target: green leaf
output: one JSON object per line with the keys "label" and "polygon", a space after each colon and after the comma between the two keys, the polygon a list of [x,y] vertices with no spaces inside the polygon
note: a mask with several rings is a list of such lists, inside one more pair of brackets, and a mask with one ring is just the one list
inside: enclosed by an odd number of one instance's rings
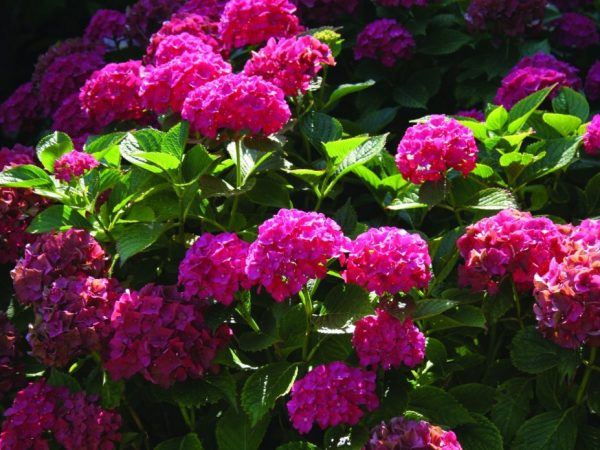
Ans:
{"label": "green leaf", "polygon": [[447,351],[443,343],[439,340],[431,337],[427,337],[426,348],[426,359],[434,364],[434,366],[443,367],[446,363],[448,356]]}
{"label": "green leaf", "polygon": [[354,232],[357,228],[358,218],[356,211],[351,203],[351,199],[349,197],[344,205],[336,211],[336,212],[333,216],[334,221],[341,227],[344,234],[351,237],[354,236]]}
{"label": "green leaf", "polygon": [[323,113],[313,111],[304,116],[299,123],[299,128],[301,132],[315,147],[320,148],[320,143],[324,143],[337,140],[341,138],[343,130],[341,123],[336,119]]}
{"label": "green leaf", "polygon": [[426,416],[431,422],[441,426],[446,426],[452,428],[465,423],[474,423],[474,420],[467,410],[450,394],[439,388],[430,386],[422,386],[414,389],[409,395],[409,408]]}
{"label": "green leaf", "polygon": [[582,120],[578,117],[570,115],[553,113],[544,113],[542,117],[544,122],[560,133],[561,135],[566,137],[574,132],[578,129],[582,122]]}
{"label": "green leaf", "polygon": [[353,167],[364,164],[379,155],[385,150],[385,146],[388,134],[385,134],[372,137],[363,142],[347,154],[347,155],[339,164],[335,169],[335,179],[338,179],[348,172],[351,171]]}
{"label": "green leaf", "polygon": [[450,300],[444,299],[425,299],[417,302],[415,310],[412,312],[411,317],[415,320],[419,320],[436,316],[456,306],[458,302]]}
{"label": "green leaf", "polygon": [[277,447],[276,450],[318,450],[318,447],[312,444],[313,443],[297,441],[295,442],[291,442]]}
{"label": "green leaf", "polygon": [[376,81],[372,80],[368,80],[360,83],[352,84],[342,84],[337,87],[331,94],[328,101],[322,109],[327,109],[342,98],[350,94],[362,91],[374,85]]}
{"label": "green leaf", "polygon": [[398,198],[394,198],[386,208],[391,211],[398,211],[403,210],[423,208],[427,208],[429,206],[421,201],[417,192],[419,188],[415,186],[414,189],[410,190],[400,197]]}
{"label": "green leaf", "polygon": [[380,131],[393,121],[396,116],[398,111],[398,107],[390,107],[370,112],[359,119],[358,124],[364,132],[372,134]]}
{"label": "green leaf", "polygon": [[256,426],[260,419],[273,408],[277,399],[287,394],[290,390],[296,378],[298,371],[298,366],[287,362],[280,362],[261,367],[247,379],[242,390],[241,399],[242,407],[250,419],[251,426]]}
{"label": "green leaf", "polygon": [[125,384],[123,380],[113,381],[108,374],[109,373],[104,372],[102,385],[100,393],[102,406],[106,409],[114,409],[119,407],[121,402],[121,398],[125,390]]}
{"label": "green leaf", "polygon": [[524,98],[514,105],[509,112],[509,122],[508,129],[509,133],[513,133],[521,129],[525,124],[530,116],[544,101],[548,96],[552,90],[552,87],[547,87]]}
{"label": "green leaf", "polygon": [[588,204],[590,214],[600,207],[600,173],[596,173],[592,178],[587,181],[585,188],[585,192]]}
{"label": "green leaf", "polygon": [[[138,140],[137,135],[128,132],[119,145],[120,152],[122,157],[129,162],[152,173],[161,174],[164,170],[148,162],[143,158],[138,157],[138,154],[145,152]],[[156,147],[160,148],[159,143]]]}
{"label": "green leaf", "polygon": [[7,187],[15,187],[26,188],[48,186],[52,186],[53,182],[47,173],[42,169],[34,165],[19,165],[0,172],[0,186]]}
{"label": "green leaf", "polygon": [[154,446],[154,450],[205,450],[201,442],[198,437],[196,433],[190,433],[185,436],[171,439],[162,442],[155,447]]}
{"label": "green leaf", "polygon": [[600,428],[578,423],[578,439],[576,447],[579,450],[598,450],[600,447]]}
{"label": "green leaf", "polygon": [[37,157],[42,164],[50,173],[54,173],[54,163],[56,159],[74,149],[73,143],[69,136],[62,132],[56,131],[44,137],[40,140],[36,148]]}
{"label": "green leaf", "polygon": [[419,186],[419,200],[427,205],[432,207],[438,204],[443,201],[446,196],[447,192],[447,187],[446,180],[442,180],[438,181],[427,181]]}
{"label": "green leaf", "polygon": [[198,144],[193,147],[185,154],[182,166],[182,171],[185,179],[187,182],[198,179],[201,175],[205,174],[215,162],[215,158],[211,155],[208,152],[204,146]]}
{"label": "green leaf", "polygon": [[427,102],[431,96],[425,85],[418,83],[416,83],[410,86],[400,86],[394,89],[393,97],[397,104],[404,107],[419,109],[427,109]]}
{"label": "green leaf", "polygon": [[237,189],[222,179],[218,177],[210,175],[202,175],[198,180],[198,185],[201,191],[201,195],[205,198],[216,197],[230,197],[243,194],[250,191],[254,186],[256,182],[255,178],[249,179],[241,188]]}
{"label": "green leaf", "polygon": [[533,397],[532,380],[527,378],[512,378],[500,385],[497,390],[496,397],[496,402],[492,408],[491,417],[494,422],[500,431],[505,441],[509,442],[528,415],[529,411],[529,403]]}
{"label": "green leaf", "polygon": [[487,418],[480,414],[471,414],[477,423],[463,425],[455,430],[459,441],[463,450],[503,450],[504,446],[502,437],[496,426]]}
{"label": "green leaf", "polygon": [[334,170],[349,154],[349,153],[370,138],[367,136],[357,136],[355,137],[328,142],[323,145],[325,153],[331,162],[330,170]]}
{"label": "green leaf", "polygon": [[216,437],[219,450],[255,450],[259,449],[268,426],[270,417],[266,415],[255,427],[251,426],[249,419],[244,413],[237,413],[232,409],[228,409],[219,420],[216,427]]}
{"label": "green leaf", "polygon": [[503,106],[498,106],[489,113],[486,119],[485,123],[488,129],[495,131],[499,131],[502,130],[508,119],[508,113]]}
{"label": "green leaf", "polygon": [[584,96],[572,89],[567,87],[562,87],[559,93],[552,101],[553,108],[556,113],[565,114],[578,117],[583,122],[587,122],[590,112],[589,104]]}
{"label": "green leaf", "polygon": [[519,178],[522,181],[531,181],[559,170],[568,165],[573,161],[577,153],[579,142],[578,138],[561,138],[559,139],[551,139],[545,141],[544,149],[546,153],[544,157],[527,168],[523,172]]}
{"label": "green leaf", "polygon": [[83,391],[78,381],[73,377],[55,368],[51,368],[50,375],[48,378],[48,384],[59,387],[66,387],[72,392],[76,392]]}
{"label": "green leaf", "polygon": [[467,383],[453,387],[448,392],[470,411],[481,414],[487,414],[491,409],[494,402],[494,398],[496,393],[496,389],[490,386],[478,383]]}
{"label": "green leaf", "polygon": [[338,334],[351,333],[355,321],[365,316],[373,313],[373,308],[370,303],[368,293],[362,288],[356,285],[350,284],[343,284],[336,286],[329,291],[324,301],[321,316],[317,317],[315,321],[319,332],[324,333]]}
{"label": "green leaf", "polygon": [[577,425],[575,415],[575,410],[572,408],[565,411],[555,411],[543,413],[527,420],[518,430],[512,448],[514,450],[546,450],[551,449],[570,450],[574,449],[577,436]]}
{"label": "green leaf", "polygon": [[475,196],[468,200],[465,207],[472,210],[495,211],[510,208],[519,208],[515,198],[509,190],[498,188],[487,188],[477,192]]}
{"label": "green leaf", "polygon": [[75,228],[92,229],[92,225],[77,211],[65,205],[52,205],[34,217],[27,230],[30,233],[46,233],[59,230],[63,231],[70,228]]}
{"label": "green leaf", "polygon": [[163,137],[161,148],[162,152],[170,154],[178,160],[181,160],[185,149],[189,132],[189,122],[183,121],[172,127]]}
{"label": "green leaf", "polygon": [[470,35],[451,29],[436,29],[428,32],[418,45],[417,50],[422,53],[429,55],[443,55],[453,53],[472,41],[472,37]]}
{"label": "green leaf", "polygon": [[265,206],[280,208],[289,208],[292,206],[288,189],[284,184],[268,178],[257,178],[254,186],[247,194],[248,198],[254,203]]}
{"label": "green leaf", "polygon": [[116,245],[120,258],[121,265],[125,263],[129,258],[143,251],[155,243],[167,228],[166,224],[160,223],[138,223],[125,226],[118,232]]}
{"label": "green leaf", "polygon": [[137,158],[153,164],[161,169],[165,172],[175,170],[180,166],[181,162],[179,159],[172,155],[167,153],[151,152],[140,152],[135,155]]}
{"label": "green leaf", "polygon": [[512,362],[515,367],[523,372],[533,374],[538,374],[554,367],[560,367],[567,373],[574,373],[575,370],[579,363],[579,357],[575,351],[563,348],[555,344],[544,337],[533,327],[527,327],[516,334],[512,342],[512,348],[510,354]]}
{"label": "green leaf", "polygon": [[453,310],[448,312],[444,315],[440,315],[434,316],[429,319],[430,327],[431,331],[436,330],[436,331],[448,329],[464,327],[485,328],[485,318],[481,309],[471,305],[462,305]]}

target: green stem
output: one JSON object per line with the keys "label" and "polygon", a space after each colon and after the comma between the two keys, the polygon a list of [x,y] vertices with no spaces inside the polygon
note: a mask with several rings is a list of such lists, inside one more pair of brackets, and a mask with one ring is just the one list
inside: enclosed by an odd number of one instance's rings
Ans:
{"label": "green stem", "polygon": [[129,402],[125,397],[124,402],[134,422],[139,430],[142,434],[144,439],[144,447],[148,450],[150,450],[149,440],[149,436],[142,423],[140,418],[133,408]]}
{"label": "green stem", "polygon": [[521,317],[521,309],[520,298],[517,291],[514,281],[511,280],[512,291],[513,293],[513,298],[515,305],[517,315],[517,319],[519,324],[520,329],[524,329],[524,324]]}
{"label": "green stem", "polygon": [[191,419],[186,407],[180,404],[178,404],[179,408],[180,411],[184,421],[190,430],[191,431],[193,432],[195,427],[194,426]]}
{"label": "green stem", "polygon": [[[236,138],[234,142],[235,142],[236,157],[236,188],[239,189],[242,184],[241,161],[241,138]],[[236,216],[239,200],[239,195],[235,195],[233,202],[228,228],[229,230],[233,230],[233,228],[235,221],[235,214]]]}
{"label": "green stem", "polygon": [[454,196],[451,189],[449,189],[448,192],[449,199],[451,204],[452,210],[453,211],[458,224],[458,225],[462,226],[464,224],[459,212],[456,206],[456,202]]}
{"label": "green stem", "polygon": [[586,389],[587,389],[593,368],[592,368],[596,358],[598,348],[592,346],[589,359],[589,365],[586,365],[584,373],[581,384],[577,392],[576,399],[576,404],[581,405],[585,398]]}
{"label": "green stem", "polygon": [[313,312],[313,308],[312,301],[310,293],[305,286],[299,294],[299,295],[304,306],[306,315],[306,322],[307,322],[304,341],[302,351],[302,356],[304,361],[308,361],[308,346],[310,338],[311,326],[311,321]]}

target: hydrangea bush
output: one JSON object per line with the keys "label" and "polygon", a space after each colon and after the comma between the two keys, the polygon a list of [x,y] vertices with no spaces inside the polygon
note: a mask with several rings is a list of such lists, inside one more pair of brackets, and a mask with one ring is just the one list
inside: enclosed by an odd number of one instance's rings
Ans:
{"label": "hydrangea bush", "polygon": [[394,450],[597,450],[600,446],[600,109],[599,13],[591,1],[261,0],[137,0],[122,11],[99,9],[81,27],[81,36],[55,44],[39,58],[31,77],[0,104],[0,287],[0,449],[65,449]]}

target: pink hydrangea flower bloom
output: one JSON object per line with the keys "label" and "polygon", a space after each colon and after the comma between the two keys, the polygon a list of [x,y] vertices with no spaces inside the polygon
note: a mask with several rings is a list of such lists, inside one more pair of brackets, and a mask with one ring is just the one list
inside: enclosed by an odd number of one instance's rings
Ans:
{"label": "pink hydrangea flower bloom", "polygon": [[411,234],[401,229],[391,227],[371,228],[346,246],[349,255],[346,261],[346,269],[341,275],[346,282],[356,284],[380,295],[387,293],[394,294],[401,292],[407,293],[413,288],[426,288],[431,278],[431,261],[428,251],[427,243],[417,234]]}
{"label": "pink hydrangea flower bloom", "polygon": [[40,118],[40,112],[39,102],[32,83],[28,82],[18,87],[13,94],[4,101],[0,106],[0,126],[5,133],[16,133],[20,131],[28,132],[32,130],[35,122]]}
{"label": "pink hydrangea flower bloom", "polygon": [[184,0],[139,0],[134,4],[126,9],[126,23],[129,34],[131,37],[144,43],[150,36],[154,32],[160,27],[162,23],[170,17],[182,4]]}
{"label": "pink hydrangea flower bloom", "polygon": [[342,424],[356,425],[364,414],[363,407],[368,411],[373,411],[380,405],[376,393],[376,373],[347,366],[344,362],[338,361],[332,363],[315,367],[301,379],[295,381],[291,391],[291,400],[286,404],[293,426],[301,433],[309,433],[315,421],[322,430]]}
{"label": "pink hydrangea flower bloom", "polygon": [[314,22],[318,24],[323,24],[330,23],[334,20],[345,14],[352,14],[356,11],[359,4],[359,0],[290,0],[299,8],[297,13],[305,22],[305,20]]}
{"label": "pink hydrangea flower bloom", "polygon": [[458,111],[454,114],[457,116],[472,118],[478,121],[483,122],[485,121],[485,116],[483,112],[477,109],[472,109],[468,110],[464,110]]}
{"label": "pink hydrangea flower bloom", "polygon": [[600,114],[595,114],[588,125],[584,134],[583,139],[584,149],[587,154],[593,155],[597,155],[600,151]]}
{"label": "pink hydrangea flower bloom", "polygon": [[57,58],[47,69],[41,80],[39,88],[39,97],[40,104],[45,114],[52,114],[62,103],[69,95],[77,92],[95,70],[100,69],[104,64],[102,56],[92,52],[77,53]]}
{"label": "pink hydrangea flower bloom", "polygon": [[99,166],[98,160],[88,153],[87,153],[74,150],[63,155],[54,162],[54,174],[57,179],[66,182],[70,182],[72,179],[81,177],[83,175],[88,171]]}
{"label": "pink hydrangea flower bloom", "polygon": [[538,323],[538,329],[547,337],[562,347],[571,348],[577,348],[585,344],[596,347],[600,346],[600,283],[600,247],[597,235],[595,245],[585,245],[585,242],[574,243],[571,253],[562,259],[558,258],[552,259],[548,270],[542,274],[536,274],[534,281],[534,295],[536,302],[534,309]]}
{"label": "pink hydrangea flower bloom", "polygon": [[178,13],[190,13],[208,17],[212,20],[218,21],[228,0],[188,0],[178,9]]}
{"label": "pink hydrangea flower bloom", "polygon": [[83,108],[89,116],[101,126],[105,126],[116,120],[124,120],[139,119],[143,117],[143,110],[138,92],[141,84],[141,76],[144,71],[140,61],[130,61],[121,63],[112,63],[93,73],[81,89],[79,97]]}
{"label": "pink hydrangea flower bloom", "polygon": [[578,225],[573,227],[568,237],[568,245],[573,246],[573,252],[580,248],[582,246],[596,246],[600,245],[600,219],[585,219]]}
{"label": "pink hydrangea flower bloom", "polygon": [[210,138],[215,138],[220,129],[226,129],[238,133],[247,130],[254,134],[260,134],[269,135],[281,130],[291,116],[291,112],[285,100],[283,92],[276,86],[260,77],[241,74],[230,74],[215,79],[190,92],[184,103],[182,110],[182,117],[190,122],[191,128]]}
{"label": "pink hydrangea flower bloom", "polygon": [[428,0],[375,0],[375,3],[382,6],[402,6],[406,8],[410,8],[414,6],[423,6],[427,5]]}
{"label": "pink hydrangea flower bloom", "polygon": [[443,450],[463,450],[454,432],[450,431],[446,431],[425,421],[420,421],[410,420],[401,416],[392,418],[389,422],[382,422],[371,430],[371,436],[363,450],[381,450],[385,449],[416,450],[428,449]]}
{"label": "pink hydrangea flower bloom", "polygon": [[151,38],[144,57],[144,63],[149,64],[160,64],[168,61],[175,50],[178,55],[177,48],[181,48],[184,43],[180,42],[179,45],[173,45],[179,41],[172,41],[164,46],[166,47],[161,50],[161,63],[154,58],[162,42],[171,36],[175,36],[183,34],[194,36],[194,41],[190,40],[184,36],[180,39],[186,40],[185,47],[187,50],[190,45],[198,45],[198,50],[204,50],[199,48],[200,46],[199,41],[212,48],[213,51],[217,52],[221,49],[221,44],[218,38],[218,25],[204,15],[178,13],[171,17],[169,21],[164,22],[162,26]]}
{"label": "pink hydrangea flower bloom", "polygon": [[406,131],[398,146],[396,157],[396,164],[403,177],[415,184],[420,184],[426,181],[436,181],[443,178],[447,170],[452,168],[462,173],[465,177],[475,168],[478,151],[473,132],[456,120],[444,115],[430,115],[425,122],[409,127]]}
{"label": "pink hydrangea flower bloom", "polygon": [[379,19],[369,24],[358,34],[354,51],[354,58],[358,60],[366,58],[379,60],[385,66],[390,67],[394,66],[399,59],[409,59],[416,44],[410,32],[393,19]]}
{"label": "pink hydrangea flower bloom", "polygon": [[595,21],[585,15],[573,12],[566,12],[560,18],[553,22],[555,28],[555,36],[558,42],[564,46],[578,48],[585,48],[600,43],[600,36],[597,29]]}
{"label": "pink hydrangea flower bloom", "polygon": [[25,382],[25,368],[23,355],[19,348],[20,337],[14,325],[10,322],[5,313],[0,311],[0,403],[4,398],[5,394],[12,390],[17,389],[23,386]]}
{"label": "pink hydrangea flower bloom", "polygon": [[383,369],[397,368],[403,365],[413,368],[424,360],[425,352],[425,337],[409,318],[402,321],[382,309],[376,309],[376,314],[362,318],[356,322],[352,342],[360,361],[361,366],[375,368],[379,366]]}
{"label": "pink hydrangea flower bloom", "polygon": [[[142,77],[139,94],[145,107],[157,113],[165,113],[170,109],[176,112],[181,112],[185,101],[189,94],[197,88],[211,81],[231,73],[231,65],[223,60],[221,56],[215,53],[209,48],[204,48],[205,51],[185,52],[165,63],[156,67],[148,66]],[[195,112],[201,114],[205,112]]]}
{"label": "pink hydrangea flower bloom", "polygon": [[341,256],[343,249],[349,241],[343,234],[339,225],[321,213],[300,211],[295,209],[281,209],[276,215],[259,226],[257,239],[250,245],[246,265],[246,273],[251,281],[261,284],[278,303],[285,299],[297,294],[310,279],[325,277],[327,272],[327,261],[332,258]]}
{"label": "pink hydrangea flower bloom", "polygon": [[52,116],[53,121],[52,125],[52,129],[56,131],[61,131],[68,134],[71,138],[76,148],[82,148],[91,134],[98,134],[102,131],[102,127],[89,117],[82,107],[78,91],[65,99]]}
{"label": "pink hydrangea flower bloom", "polygon": [[504,34],[508,36],[519,36],[529,31],[535,32],[539,31],[542,27],[545,9],[547,0],[532,0],[528,1],[512,0],[472,0],[469,5],[465,17],[468,27],[474,31],[482,31],[487,29],[495,33]]}
{"label": "pink hydrangea flower bloom", "polygon": [[303,36],[299,38],[291,38],[276,40],[271,38],[264,47],[257,52],[253,52],[252,58],[247,62],[244,68],[244,73],[249,76],[255,75],[259,76],[281,88],[286,96],[296,96],[300,91],[303,95],[309,88],[309,83],[321,69],[323,65],[334,65],[335,61],[328,46],[311,36]]}
{"label": "pink hydrangea flower bloom", "polygon": [[486,290],[492,294],[497,292],[500,283],[505,276],[510,276],[518,289],[524,291],[531,289],[535,273],[542,274],[546,272],[553,257],[561,258],[566,251],[564,231],[547,218],[533,218],[529,212],[522,212],[512,209],[507,209],[491,217],[485,218],[466,228],[466,233],[457,240],[457,246],[461,255],[465,260],[465,264],[459,267],[459,285],[470,286],[477,291]]}
{"label": "pink hydrangea flower bloom", "polygon": [[240,288],[248,289],[251,285],[245,273],[245,265],[249,244],[242,240],[234,233],[222,233],[215,235],[208,233],[203,233],[188,250],[179,267],[179,284],[184,287],[183,295],[187,300],[195,298],[204,300],[211,297],[228,306],[234,301],[234,296]]}
{"label": "pink hydrangea flower bloom", "polygon": [[229,342],[232,333],[230,328],[224,324],[213,333],[204,321],[203,308],[198,304],[192,304],[184,301],[174,286],[157,286],[150,284],[142,288],[139,292],[126,290],[116,303],[111,318],[111,326],[114,334],[109,343],[109,354],[105,366],[115,380],[129,378],[139,373],[147,380],[166,389],[176,382],[199,378],[208,373],[218,373],[219,367],[212,362],[218,350]]}
{"label": "pink hydrangea flower bloom", "polygon": [[92,277],[78,276],[69,278],[59,278],[51,284],[40,303],[35,305],[36,321],[30,328],[27,339],[32,349],[32,354],[46,366],[63,367],[78,357],[95,352],[102,352],[106,346],[110,328],[110,318],[114,304],[122,290],[115,279],[97,279]]}
{"label": "pink hydrangea flower bloom", "polygon": [[566,77],[569,86],[576,90],[581,89],[582,83],[578,74],[579,69],[563,61],[559,60],[552,55],[541,52],[539,52],[531,56],[523,57],[511,70],[511,72],[528,67],[550,69],[563,73]]}
{"label": "pink hydrangea flower bloom", "polygon": [[516,103],[529,95],[534,93],[544,88],[557,84],[551,96],[555,96],[561,86],[569,86],[567,79],[564,73],[549,69],[541,68],[528,67],[511,72],[502,81],[502,85],[498,90],[494,100],[495,104],[504,106],[507,109],[511,109]]}
{"label": "pink hydrangea flower bloom", "polygon": [[107,9],[98,9],[90,21],[84,32],[84,38],[93,42],[95,41],[104,42],[105,38],[113,41],[121,39],[126,35],[126,19],[125,14],[119,11]]}
{"label": "pink hydrangea flower bloom", "polygon": [[154,62],[156,66],[167,64],[174,59],[186,53],[191,53],[205,55],[208,57],[214,53],[213,47],[206,43],[203,39],[185,32],[174,35],[169,35],[159,42],[154,58]]}
{"label": "pink hydrangea flower bloom", "polygon": [[98,397],[81,392],[72,393],[65,387],[50,386],[42,379],[31,383],[24,389],[18,392],[12,404],[4,413],[5,418],[0,435],[0,449],[49,449],[50,439],[61,447],[67,450],[79,450],[114,449],[121,437],[118,431],[121,425],[121,418],[119,413],[102,409],[98,404]]}
{"label": "pink hydrangea flower bloom", "polygon": [[42,299],[44,291],[57,279],[61,277],[86,276],[101,278],[107,273],[107,258],[104,251],[97,241],[85,230],[71,229],[62,233],[39,235],[34,242],[26,246],[24,257],[17,261],[16,267],[11,271],[14,286],[18,300],[25,305],[38,302]]}
{"label": "pink hydrangea flower bloom", "polygon": [[230,0],[225,6],[224,10],[219,23],[219,30],[222,41],[226,48],[231,49],[262,43],[271,38],[292,37],[304,30],[299,23],[298,17],[294,15],[296,7],[287,0]]}
{"label": "pink hydrangea flower bloom", "polygon": [[[33,218],[48,205],[48,201],[43,197],[39,196],[29,189],[0,187],[0,264],[14,263],[24,247],[35,239],[35,235],[30,234],[25,231]],[[6,148],[0,149],[0,170],[6,169],[25,164],[34,164],[34,152],[32,148],[22,146],[18,144],[12,149]]]}
{"label": "pink hydrangea flower bloom", "polygon": [[585,82],[585,92],[587,96],[590,101],[595,101],[600,98],[600,59],[592,65],[587,74]]}

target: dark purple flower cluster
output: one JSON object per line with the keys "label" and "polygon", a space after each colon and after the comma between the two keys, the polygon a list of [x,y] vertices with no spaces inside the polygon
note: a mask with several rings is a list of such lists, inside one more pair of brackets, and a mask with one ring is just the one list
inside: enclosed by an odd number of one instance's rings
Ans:
{"label": "dark purple flower cluster", "polygon": [[62,367],[80,356],[94,352],[101,353],[105,347],[110,333],[110,317],[115,303],[121,291],[116,280],[78,276],[80,277],[60,278],[53,282],[47,290],[42,300],[34,305],[36,319],[27,336],[32,352],[45,366]]}
{"label": "dark purple flower cluster", "polygon": [[301,379],[295,381],[291,391],[291,400],[286,404],[293,426],[301,433],[309,433],[315,421],[321,429],[337,426],[341,424],[356,425],[364,414],[362,406],[368,411],[373,411],[380,405],[376,392],[376,373],[357,368],[350,367],[343,362],[337,361],[332,363],[315,367]]}
{"label": "dark purple flower cluster", "polygon": [[468,27],[475,31],[489,30],[493,33],[502,34],[509,36],[518,36],[530,31],[539,31],[542,27],[543,18],[547,0],[532,0],[528,1],[514,0],[472,0],[469,5],[465,17]]}
{"label": "dark purple flower cluster", "polygon": [[241,288],[248,289],[251,285],[245,273],[245,267],[249,244],[242,240],[235,233],[222,233],[215,235],[208,233],[203,233],[188,250],[179,267],[179,284],[184,287],[183,296],[189,300],[195,298],[203,300],[212,298],[226,305],[230,305],[234,300],[235,293]]}
{"label": "dark purple flower cluster", "polygon": [[79,92],[76,92],[65,99],[58,109],[52,114],[52,129],[56,131],[61,131],[68,134],[71,138],[76,148],[82,148],[91,134],[98,134],[102,131],[103,127],[95,121],[89,117],[83,108],[79,96]]}
{"label": "dark purple flower cluster", "polygon": [[142,288],[139,292],[126,290],[116,303],[111,318],[112,337],[110,341],[105,367],[114,379],[129,378],[139,373],[147,380],[166,388],[177,382],[201,377],[207,373],[216,373],[220,368],[212,362],[218,350],[228,343],[232,334],[231,328],[223,324],[213,333],[204,321],[204,307],[196,303],[186,302],[173,286],[158,286],[150,284]]}
{"label": "dark purple flower cluster", "polygon": [[379,366],[383,369],[397,368],[403,365],[413,368],[424,360],[425,352],[425,336],[413,323],[409,318],[402,321],[382,309],[376,309],[376,314],[365,317],[356,322],[352,342],[360,361],[361,366],[375,368]]}
{"label": "dark purple flower cluster", "polygon": [[25,382],[24,364],[22,353],[19,348],[20,337],[17,332],[15,327],[9,320],[5,313],[0,311],[0,401],[2,401],[6,393],[12,390],[17,389],[23,386]]}
{"label": "dark purple flower cluster", "polygon": [[25,305],[39,302],[53,282],[62,277],[90,276],[100,278],[106,275],[107,265],[107,258],[103,249],[93,237],[85,230],[71,229],[63,233],[39,235],[36,240],[25,248],[25,256],[18,261],[16,266],[11,272],[14,286],[18,300]]}
{"label": "dark purple flower cluster", "polygon": [[589,70],[586,77],[585,84],[585,92],[587,96],[590,101],[597,101],[600,97],[600,60],[594,63]]}
{"label": "dark purple flower cluster", "polygon": [[29,384],[26,388],[18,392],[11,407],[4,412],[5,419],[0,433],[0,449],[24,449],[47,450],[54,442],[67,450],[113,450],[121,437],[118,431],[121,425],[121,418],[118,413],[102,409],[98,404],[98,397],[81,392],[72,393],[65,387],[57,387],[49,385],[43,379]]}
{"label": "dark purple flower cluster", "polygon": [[413,50],[416,44],[411,33],[394,19],[379,19],[369,24],[358,34],[354,51],[354,56],[356,60],[366,58],[378,60],[384,65],[388,67],[394,66],[399,59],[405,60],[411,58]]}
{"label": "dark purple flower cluster", "polygon": [[594,20],[585,15],[573,12],[568,12],[563,14],[560,18],[554,21],[555,31],[554,35],[560,44],[567,47],[584,48],[600,43],[600,37]]}
{"label": "dark purple flower cluster", "polygon": [[406,8],[410,8],[414,6],[425,6],[428,2],[428,0],[375,0],[375,3],[379,5],[388,7],[393,6],[401,6]]}
{"label": "dark purple flower cluster", "polygon": [[207,17],[212,20],[218,21],[228,0],[187,0],[178,10],[179,13],[191,13]]}
{"label": "dark purple flower cluster", "polygon": [[110,48],[114,47],[114,43],[125,37],[126,33],[126,19],[125,14],[119,11],[106,9],[99,9],[93,16],[85,30],[84,35],[84,39],[94,42],[100,42],[106,45],[107,41],[111,42]]}
{"label": "dark purple flower cluster", "polygon": [[34,127],[35,121],[41,118],[41,113],[37,96],[32,82],[27,82],[16,89],[13,94],[4,101],[0,106],[0,126],[5,133],[16,133],[20,131],[31,131]]}
{"label": "dark purple flower cluster", "polygon": [[446,431],[425,421],[414,421],[401,416],[392,418],[388,423],[384,422],[374,427],[371,431],[371,437],[362,450],[463,450],[454,432],[450,431]]}
{"label": "dark purple flower cluster", "polygon": [[184,0],[138,0],[135,4],[128,8],[126,12],[126,23],[129,35],[140,42],[145,43],[149,38],[161,25],[166,20],[181,6]]}

